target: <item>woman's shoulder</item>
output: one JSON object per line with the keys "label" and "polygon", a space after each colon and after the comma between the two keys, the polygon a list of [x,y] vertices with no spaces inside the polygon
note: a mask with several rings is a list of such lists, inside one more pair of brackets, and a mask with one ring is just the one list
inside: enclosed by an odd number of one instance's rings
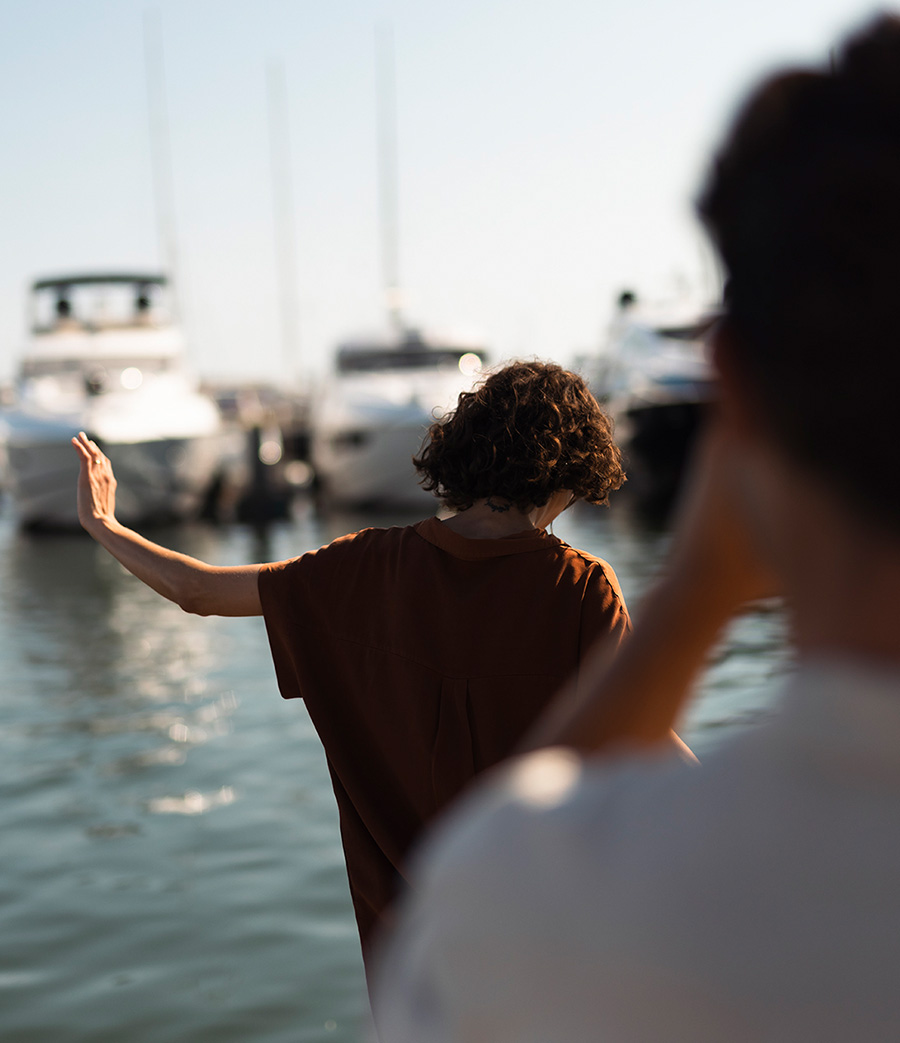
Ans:
{"label": "woman's shoulder", "polygon": [[600,574],[615,577],[615,572],[612,565],[604,558],[569,544],[553,535],[552,539],[556,541],[559,555],[565,562],[590,571],[596,571]]}

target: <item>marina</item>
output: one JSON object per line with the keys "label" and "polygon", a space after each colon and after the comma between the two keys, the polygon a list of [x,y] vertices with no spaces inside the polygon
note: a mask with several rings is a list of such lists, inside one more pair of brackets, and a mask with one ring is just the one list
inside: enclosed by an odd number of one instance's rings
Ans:
{"label": "marina", "polygon": [[[0,665],[4,678],[0,696],[0,828],[5,839],[4,930],[0,936],[0,1006],[3,1039],[16,1043],[49,1039],[65,1043],[172,1043],[235,1043],[362,1042],[365,1005],[362,969],[341,851],[334,800],[321,748],[302,704],[279,699],[262,620],[191,617],[149,591],[86,537],[77,534],[37,535],[19,530],[7,499],[0,505]],[[774,610],[762,610],[739,619],[719,651],[684,733],[699,755],[735,730],[750,727],[766,715],[771,682],[785,670],[782,617]],[[211,562],[233,564],[293,556],[367,524],[404,524],[426,514],[318,514],[309,499],[297,497],[291,517],[261,532],[239,523],[182,525],[155,534],[164,544]],[[553,526],[562,539],[613,561],[627,600],[635,607],[668,544],[668,532],[640,525],[621,496],[611,509],[572,509]]]}
{"label": "marina", "polygon": [[[262,620],[190,616],[144,587],[77,529],[74,510],[77,462],[68,440],[82,428],[101,444],[116,468],[121,518],[167,546],[217,565],[290,558],[367,525],[407,524],[435,512],[436,501],[419,487],[411,461],[430,425],[481,379],[491,360],[482,344],[462,338],[423,336],[397,321],[394,333],[341,341],[330,376],[307,389],[248,381],[200,383],[186,368],[181,333],[162,311],[163,276],[118,273],[37,280],[32,291],[42,300],[14,389],[3,400],[4,483],[0,497],[0,581],[9,593],[0,612],[0,667],[9,681],[1,699],[0,824],[13,852],[5,880],[8,915],[0,952],[4,1039],[148,1043],[363,1041],[367,1030],[366,990],[332,787],[321,745],[303,703],[281,701]],[[633,608],[666,552],[669,530],[646,521],[648,491],[669,504],[677,488],[691,433],[671,419],[689,413],[695,427],[712,394],[694,327],[653,327],[630,321],[586,375],[617,421],[634,480],[609,510],[577,506],[553,525],[562,539],[610,561]],[[682,732],[697,753],[766,717],[773,679],[786,669],[782,615],[767,605],[734,624]],[[110,317],[110,290],[125,304],[125,317]],[[84,313],[83,290],[108,291]]]}
{"label": "marina", "polygon": [[[791,635],[780,599],[754,601],[725,625],[717,609],[776,589],[741,541],[761,534],[774,562],[807,573],[810,608],[839,610],[850,562],[863,558],[868,615],[858,614],[862,640],[891,629],[897,558],[880,557],[863,521],[875,484],[856,480],[831,441],[807,488],[779,420],[817,383],[840,390],[843,325],[872,320],[876,335],[858,339],[870,360],[889,341],[889,265],[862,263],[892,214],[889,177],[869,201],[855,133],[889,136],[887,172],[896,158],[896,61],[884,65],[879,104],[889,119],[859,120],[848,106],[846,138],[832,139],[825,93],[835,91],[834,9],[521,5],[514,13],[456,5],[19,5],[0,38],[11,160],[0,172],[6,242],[0,275],[0,1043],[372,1043],[366,973],[375,967],[379,924],[422,834],[491,759],[518,748],[510,724],[522,707],[542,706],[600,639],[622,640],[628,699],[608,700],[609,676],[591,682],[599,715],[548,741],[602,756],[674,726],[699,759],[714,811],[718,796],[736,794],[697,842],[652,800],[611,823],[640,872],[622,872],[592,819],[567,850],[560,831],[545,846],[548,890],[528,890],[542,853],[505,840],[516,833],[491,829],[495,852],[421,904],[478,940],[462,946],[484,1004],[462,988],[455,1000],[439,927],[411,943],[406,1008],[448,1033],[498,1003],[497,1026],[535,1021],[491,976],[497,968],[548,1012],[552,1040],[582,987],[587,1007],[596,1001],[597,950],[583,947],[597,872],[568,873],[592,844],[607,877],[638,897],[629,907],[602,890],[623,931],[593,930],[612,955],[605,981],[626,1008],[621,1036],[694,990],[715,1016],[745,992],[766,1022],[797,978],[813,979],[824,1001],[811,1014],[890,1003],[892,813],[845,817],[865,844],[838,844],[827,800],[803,816],[797,790],[715,781],[723,743],[787,716],[778,709],[793,670]],[[709,164],[737,89],[772,59],[814,46],[829,56],[823,95],[821,161],[860,167],[860,243],[848,247],[855,211],[825,205],[783,240],[817,195],[727,149]],[[412,457],[461,395],[510,362],[574,370],[578,394],[549,395],[546,374],[533,395],[552,414],[544,429],[522,410],[521,384],[510,384],[511,418],[468,428],[432,486],[471,514],[449,516],[421,485]],[[713,477],[672,557],[674,509],[698,435],[720,394],[737,418],[757,409],[751,380],[716,380],[708,335],[728,307],[736,375],[754,374],[751,317],[785,357],[762,382],[772,437],[755,423],[736,442],[714,442]],[[858,741],[854,776],[854,705],[829,741],[826,703],[808,703],[834,776],[819,788],[837,812],[852,809],[842,775],[863,795],[879,765]],[[581,554],[547,584],[490,582],[498,560],[552,541],[511,526],[520,517],[610,564],[616,580]],[[527,463],[498,442],[498,430],[532,443],[549,492],[541,505],[489,484],[498,473],[520,480]],[[551,824],[593,766],[564,754],[565,770],[523,797]],[[418,533],[364,534],[293,568],[223,571],[216,567],[291,560],[364,528],[406,526],[430,518]],[[680,657],[708,665],[681,718],[661,716],[679,683]],[[786,857],[803,826],[840,859]],[[816,954],[857,973],[863,989],[816,972]],[[811,406],[795,435],[812,439],[834,430]],[[783,758],[787,777],[809,760],[807,719],[798,717],[799,758]],[[842,918],[869,931],[829,946],[826,934]],[[582,467],[572,465],[556,421],[577,398],[566,425]],[[422,537],[434,549],[434,573],[405,549]],[[537,954],[534,989],[511,956]],[[853,431],[880,416],[860,394]],[[497,874],[501,887],[482,889],[504,858],[532,851]],[[685,930],[668,929],[659,911],[684,915]],[[776,137],[790,158],[806,136]],[[672,900],[678,858],[687,901]],[[722,928],[721,952],[696,925]],[[512,946],[507,926],[539,929]],[[554,914],[556,895],[572,903],[573,916]],[[734,957],[736,989],[718,976]],[[865,462],[890,439],[863,442]],[[798,959],[781,941],[808,938]],[[530,673],[523,652],[547,650]],[[712,975],[692,975],[692,952]]]}

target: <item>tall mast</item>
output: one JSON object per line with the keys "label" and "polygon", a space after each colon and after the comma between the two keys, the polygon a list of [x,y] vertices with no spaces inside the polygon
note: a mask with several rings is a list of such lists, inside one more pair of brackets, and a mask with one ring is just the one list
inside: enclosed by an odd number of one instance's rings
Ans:
{"label": "tall mast", "polygon": [[148,9],[144,13],[144,43],[152,175],[155,203],[160,260],[170,280],[172,305],[174,310],[178,299],[178,268],[173,169],[169,130],[162,31],[162,18],[159,8]]}
{"label": "tall mast", "polygon": [[393,28],[391,23],[383,22],[376,26],[376,82],[379,192],[379,209],[381,238],[382,272],[386,307],[390,323],[398,334],[403,334],[405,326],[401,312],[401,295],[399,269],[398,226],[399,222],[396,100]]}
{"label": "tall mast", "polygon": [[297,273],[294,237],[294,214],[292,188],[292,170],[286,81],[283,63],[279,61],[269,62],[267,81],[268,115],[276,255],[280,302],[282,345],[282,368],[286,376],[298,371],[298,318]]}

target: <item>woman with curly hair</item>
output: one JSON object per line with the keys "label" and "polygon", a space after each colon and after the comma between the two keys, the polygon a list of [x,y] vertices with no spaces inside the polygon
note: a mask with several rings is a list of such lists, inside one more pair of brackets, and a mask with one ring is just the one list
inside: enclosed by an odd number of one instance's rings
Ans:
{"label": "woman with curly hair", "polygon": [[364,952],[405,880],[407,852],[423,827],[479,773],[509,755],[562,684],[578,674],[588,648],[614,649],[629,630],[629,619],[615,575],[606,562],[572,548],[546,530],[556,516],[578,499],[600,504],[625,481],[609,421],[581,379],[553,364],[516,363],[494,373],[475,391],[462,395],[455,412],[432,427],[416,464],[424,485],[455,513],[444,522],[435,517],[407,527],[368,528],[288,561],[232,567],[214,567],[151,543],[115,519],[115,481],[109,460],[84,434],[74,442],[80,456],[79,517],[86,530],[136,576],[187,611],[203,615],[264,615],[281,696],[304,699],[325,750],[337,800],[350,887]]}
{"label": "woman with curly hair", "polygon": [[456,411],[432,426],[421,456],[414,460],[424,487],[437,493],[446,507],[460,513],[454,526],[460,532],[472,527],[472,508],[478,505],[495,514],[515,511],[520,515],[553,504],[553,516],[580,498],[595,504],[607,504],[609,494],[625,482],[619,452],[612,438],[612,425],[580,377],[555,365],[537,362],[513,363],[490,377],[476,390],[461,394]]}

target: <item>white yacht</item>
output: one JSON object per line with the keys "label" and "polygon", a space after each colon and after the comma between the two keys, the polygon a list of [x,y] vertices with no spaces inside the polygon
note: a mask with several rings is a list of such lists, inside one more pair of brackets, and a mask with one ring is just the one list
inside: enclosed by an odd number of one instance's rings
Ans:
{"label": "white yacht", "polygon": [[712,311],[689,303],[680,307],[662,305],[655,309],[638,304],[634,295],[625,291],[619,299],[619,307],[603,352],[588,364],[585,375],[593,391],[616,422],[616,439],[624,451],[630,489],[639,496],[666,506],[676,494],[697,433],[715,394],[715,381],[703,339],[716,317]]}
{"label": "white yacht", "polygon": [[435,500],[419,486],[412,458],[419,451],[428,428],[435,420],[455,407],[460,393],[473,387],[483,368],[486,353],[479,345],[425,338],[413,331],[399,337],[369,338],[344,343],[338,348],[334,373],[313,403],[311,458],[324,503],[347,507],[425,508]]}
{"label": "white yacht", "polygon": [[69,440],[82,429],[110,455],[117,475],[117,514],[128,523],[181,519],[198,511],[222,465],[224,440],[221,416],[212,398],[202,393],[184,365],[184,344],[180,329],[168,316],[166,306],[167,279],[157,274],[115,272],[40,279],[31,286],[31,335],[24,350],[11,402],[0,413],[0,439],[5,443],[5,485],[22,525],[29,527],[69,527],[77,525],[75,492],[79,462]]}

